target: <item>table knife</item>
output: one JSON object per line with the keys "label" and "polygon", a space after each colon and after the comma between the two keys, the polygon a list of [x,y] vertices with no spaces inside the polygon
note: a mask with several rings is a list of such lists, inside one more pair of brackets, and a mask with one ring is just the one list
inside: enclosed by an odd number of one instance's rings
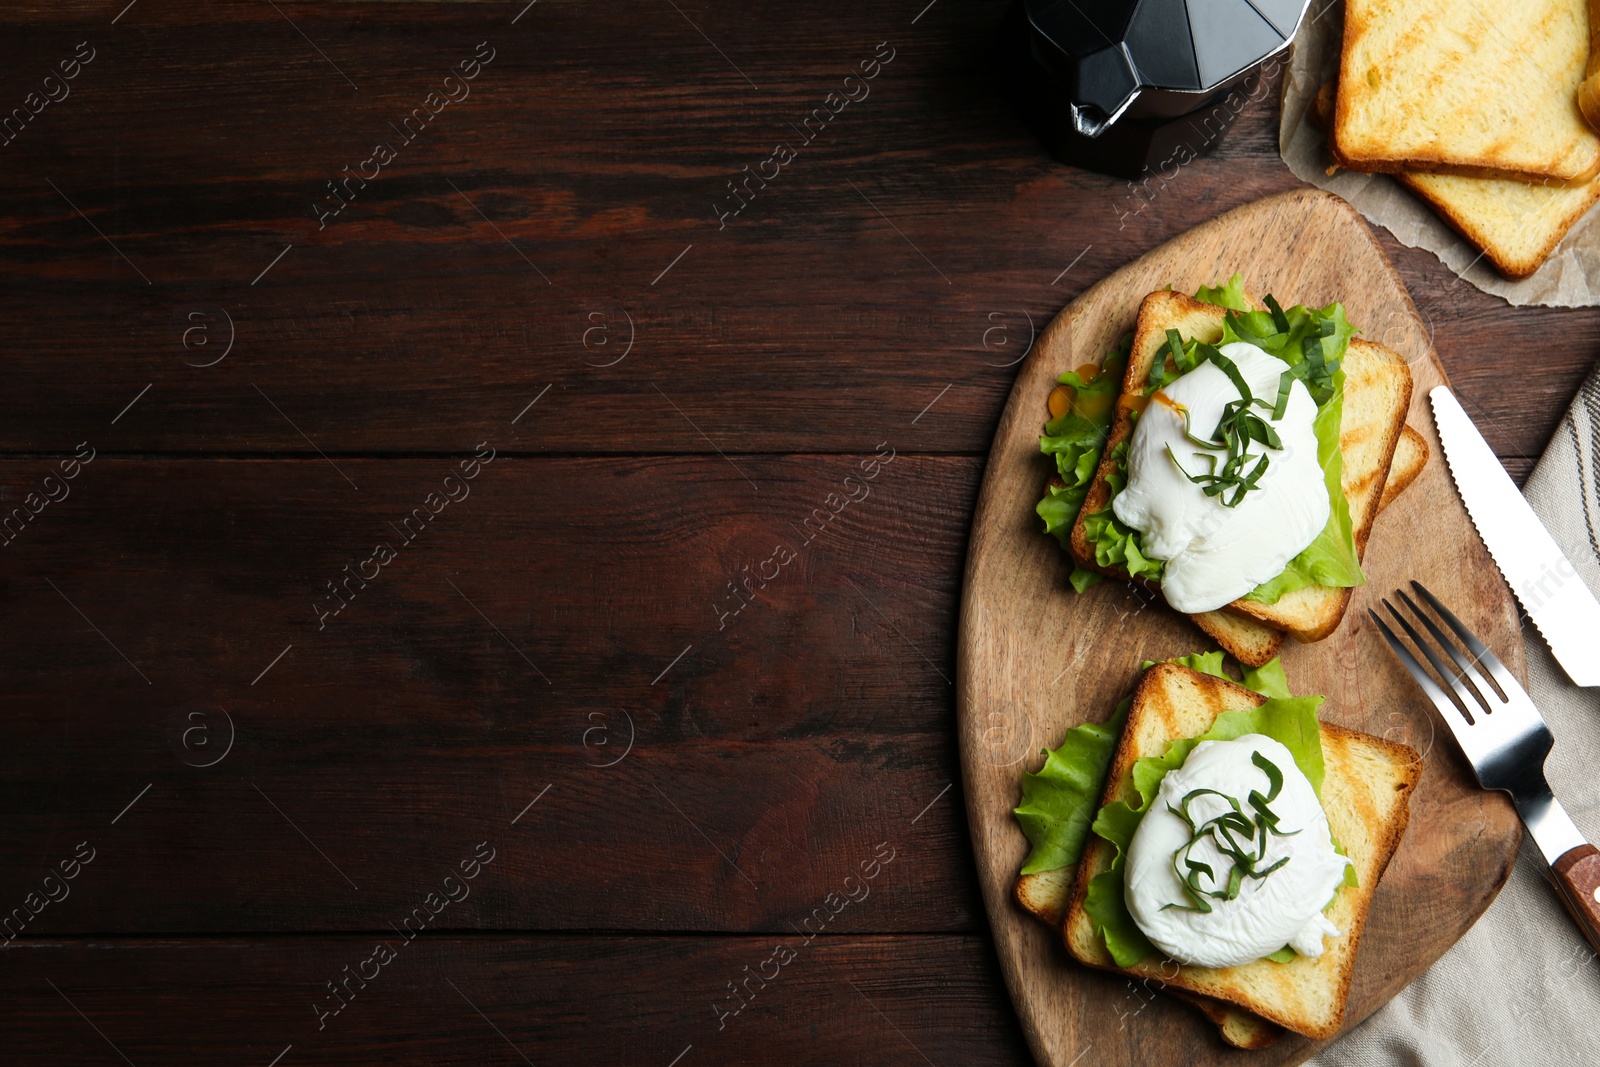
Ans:
{"label": "table knife", "polygon": [[1474,525],[1500,572],[1570,678],[1579,686],[1600,686],[1600,657],[1594,645],[1600,634],[1600,606],[1580,575],[1535,514],[1450,390],[1440,385],[1429,393],[1447,466]]}

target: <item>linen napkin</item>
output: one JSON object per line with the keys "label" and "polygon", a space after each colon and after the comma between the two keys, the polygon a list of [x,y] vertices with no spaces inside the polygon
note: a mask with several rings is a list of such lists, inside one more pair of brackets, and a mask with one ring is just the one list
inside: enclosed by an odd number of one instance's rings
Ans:
{"label": "linen napkin", "polygon": [[[1543,1067],[1592,1063],[1595,1026],[1600,1019],[1600,963],[1562,907],[1535,845],[1525,837],[1518,863],[1503,890],[1475,926],[1430,969],[1354,1031],[1309,1061],[1322,1067],[1414,1065],[1418,1067]],[[1525,497],[1593,592],[1600,597],[1600,371],[1598,367],[1581,389],[1525,487]],[[1600,689],[1579,689],[1561,670],[1531,622],[1523,622],[1531,694],[1557,739],[1545,772],[1558,798],[1591,843],[1600,841]],[[1600,655],[1600,634],[1593,634],[1596,655]]]}

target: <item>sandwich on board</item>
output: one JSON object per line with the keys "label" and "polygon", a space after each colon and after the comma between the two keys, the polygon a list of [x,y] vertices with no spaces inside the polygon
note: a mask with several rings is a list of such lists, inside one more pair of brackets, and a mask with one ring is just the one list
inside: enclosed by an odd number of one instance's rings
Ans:
{"label": "sandwich on board", "polygon": [[[1286,633],[1314,641],[1336,629],[1345,611],[1373,520],[1421,471],[1428,449],[1403,422],[1412,389],[1409,371],[1398,354],[1355,337],[1341,306],[1283,308],[1269,295],[1257,306],[1237,277],[1190,297],[1160,289],[1143,300],[1134,330],[1100,365],[1062,374],[1040,446],[1057,468],[1037,513],[1076,561],[1071,583],[1080,593],[1108,574],[1156,588],[1246,667],[1242,686],[1222,677],[1220,652],[1149,666],[1137,691],[1105,723],[1076,726],[1025,782],[1017,815],[1034,847],[1014,887],[1020,906],[1059,931],[1072,955],[1088,964],[1151,980],[1204,1011],[1231,1046],[1265,1048],[1287,1028],[1312,1037],[1330,1036],[1343,1020],[1356,948],[1375,887],[1404,827],[1419,757],[1405,747],[1316,721],[1317,698],[1293,698],[1274,657]],[[1207,915],[1243,908],[1265,913],[1265,942],[1219,946]],[[1162,869],[1188,875],[1151,893]],[[1157,797],[1163,782],[1188,792]]]}
{"label": "sandwich on board", "polygon": [[[1072,406],[1055,403],[1040,447],[1056,459],[1057,475],[1037,509],[1049,531],[1068,549],[1076,565],[1071,583],[1081,591],[1102,575],[1128,579],[1159,591],[1240,662],[1258,666],[1276,655],[1286,632],[1302,641],[1318,641],[1337,629],[1354,586],[1364,583],[1359,561],[1388,488],[1391,497],[1412,481],[1428,457],[1425,443],[1402,424],[1412,390],[1409,369],[1400,355],[1354,336],[1341,307],[1283,309],[1268,295],[1268,309],[1253,308],[1237,275],[1225,286],[1201,288],[1196,299],[1163,289],[1144,298],[1132,336],[1089,381],[1080,370],[1061,376]],[[1212,392],[1229,403],[1173,399],[1209,370]],[[1248,361],[1259,379],[1253,392],[1241,376],[1233,357]],[[1190,425],[1199,412],[1207,426]]]}
{"label": "sandwich on board", "polygon": [[1202,1009],[1228,1043],[1240,1048],[1265,1048],[1286,1028],[1319,1040],[1333,1035],[1343,1022],[1357,947],[1374,892],[1408,822],[1408,797],[1420,774],[1420,756],[1406,746],[1317,721],[1318,697],[1293,697],[1277,662],[1244,673],[1242,685],[1222,676],[1220,652],[1148,665],[1134,693],[1106,723],[1073,727],[1036,773],[1026,775],[1017,815],[1034,847],[1014,888],[1017,900],[1032,914],[1061,931],[1068,952],[1087,965],[1147,980]]}
{"label": "sandwich on board", "polygon": [[[1096,885],[1115,887],[1133,855],[1122,857],[1116,844],[1097,834],[1086,844],[1064,926],[1065,945],[1085,964],[1141,977],[1158,976],[1172,988],[1211,997],[1316,1040],[1334,1035],[1342,1024],[1360,934],[1378,883],[1402,835],[1409,815],[1408,797],[1420,774],[1420,756],[1409,747],[1328,724],[1319,724],[1323,776],[1319,790],[1328,833],[1352,864],[1325,908],[1324,918],[1336,933],[1315,939],[1315,954],[1294,951],[1283,958],[1276,951],[1247,961],[1216,966],[1182,963],[1173,976],[1162,952],[1112,925],[1116,908],[1091,897]],[[1172,663],[1151,667],[1141,682],[1102,797],[1103,807],[1120,803],[1137,812],[1142,798],[1146,819],[1156,813],[1140,787],[1135,763],[1146,757],[1160,758],[1175,742],[1211,732],[1226,713],[1256,709],[1270,700],[1235,683]],[[1216,878],[1194,879],[1202,887],[1214,885]]]}

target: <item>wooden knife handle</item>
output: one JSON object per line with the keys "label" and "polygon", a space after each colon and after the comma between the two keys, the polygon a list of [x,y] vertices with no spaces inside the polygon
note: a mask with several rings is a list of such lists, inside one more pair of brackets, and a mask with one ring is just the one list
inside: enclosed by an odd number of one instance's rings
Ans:
{"label": "wooden knife handle", "polygon": [[1572,849],[1560,857],[1551,867],[1551,876],[1560,892],[1567,909],[1579,926],[1592,949],[1600,954],[1600,850],[1590,843]]}

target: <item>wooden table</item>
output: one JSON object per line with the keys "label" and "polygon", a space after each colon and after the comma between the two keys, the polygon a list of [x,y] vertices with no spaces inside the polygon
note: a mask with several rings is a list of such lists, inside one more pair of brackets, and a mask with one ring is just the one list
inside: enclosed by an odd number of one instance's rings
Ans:
{"label": "wooden table", "polygon": [[[965,534],[990,435],[1030,333],[1097,278],[1217,212],[1297,184],[1276,155],[1276,92],[1259,94],[1217,152],[1146,189],[1054,163],[1002,101],[992,54],[1002,3],[830,4],[580,3],[29,3],[7,6],[0,108],[27,108],[5,133],[0,499],[9,513],[0,583],[5,744],[0,750],[3,1059],[15,1064],[604,1063],[1027,1063],[985,928],[959,792],[950,681]],[[1595,355],[1600,311],[1513,310],[1382,234],[1458,386],[1513,473],[1524,477]],[[745,204],[728,182],[766,173],[777,143],[800,147]],[[847,88],[857,96],[805,142],[797,127]]]}

